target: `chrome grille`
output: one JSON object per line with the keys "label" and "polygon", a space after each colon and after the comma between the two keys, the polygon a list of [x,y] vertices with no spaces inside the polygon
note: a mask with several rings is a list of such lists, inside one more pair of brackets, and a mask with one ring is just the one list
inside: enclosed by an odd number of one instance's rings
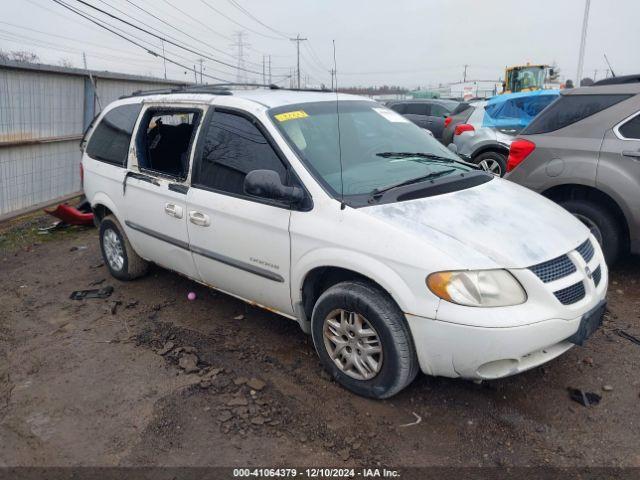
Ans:
{"label": "chrome grille", "polygon": [[576,267],[566,254],[551,260],[529,267],[529,269],[545,283],[551,282],[567,276],[575,272],[576,272]]}
{"label": "chrome grille", "polygon": [[554,292],[555,297],[564,305],[569,305],[577,302],[583,299],[586,294],[583,282],[582,281],[563,289]]}
{"label": "chrome grille", "polygon": [[594,253],[594,248],[590,240],[588,239],[575,249],[583,258],[587,264],[593,257]]}
{"label": "chrome grille", "polygon": [[601,271],[601,266],[599,265],[595,270],[592,275],[592,276],[595,286],[598,286],[601,280],[601,276],[602,272]]}

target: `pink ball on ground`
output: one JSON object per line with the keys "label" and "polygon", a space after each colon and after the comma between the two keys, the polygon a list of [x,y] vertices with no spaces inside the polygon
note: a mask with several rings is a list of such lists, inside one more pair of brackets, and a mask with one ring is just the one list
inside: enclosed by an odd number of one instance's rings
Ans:
{"label": "pink ball on ground", "polygon": [[192,301],[196,299],[196,293],[194,292],[189,292],[187,296],[188,300]]}

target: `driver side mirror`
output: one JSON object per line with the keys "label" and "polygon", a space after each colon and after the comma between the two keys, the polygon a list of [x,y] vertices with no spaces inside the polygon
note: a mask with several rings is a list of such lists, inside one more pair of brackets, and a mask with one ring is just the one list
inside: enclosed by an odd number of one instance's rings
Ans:
{"label": "driver side mirror", "polygon": [[290,202],[295,204],[301,202],[305,197],[303,190],[301,188],[293,186],[284,186],[278,173],[272,170],[260,169],[262,170],[254,170],[248,173],[245,177],[243,187],[245,193],[254,196],[274,200]]}

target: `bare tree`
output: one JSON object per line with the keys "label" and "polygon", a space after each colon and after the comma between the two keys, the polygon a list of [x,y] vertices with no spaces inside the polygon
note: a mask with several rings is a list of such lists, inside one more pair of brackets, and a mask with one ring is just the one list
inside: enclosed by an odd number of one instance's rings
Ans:
{"label": "bare tree", "polygon": [[10,60],[27,63],[39,63],[39,56],[32,52],[20,50],[18,51],[9,51],[11,52],[0,51],[0,59],[5,60]]}
{"label": "bare tree", "polygon": [[68,68],[73,68],[74,66],[73,61],[69,58],[61,58],[58,63],[59,63],[60,66]]}

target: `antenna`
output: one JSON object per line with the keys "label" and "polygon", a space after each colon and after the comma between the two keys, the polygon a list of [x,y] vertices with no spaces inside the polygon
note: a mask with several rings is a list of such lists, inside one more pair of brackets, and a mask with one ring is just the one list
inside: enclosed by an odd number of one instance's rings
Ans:
{"label": "antenna", "polygon": [[338,84],[337,73],[336,51],[335,38],[333,41],[333,57],[334,63],[333,68],[333,72],[335,79],[336,110],[337,120],[338,139],[339,161],[340,165],[341,199],[341,204],[340,206],[341,210],[345,210],[344,195],[343,168],[342,158],[341,143],[340,121],[339,104]]}
{"label": "antenna", "polygon": [[613,77],[617,77],[616,76],[614,72],[608,59],[606,54],[604,54],[604,57],[606,62],[608,66],[610,71],[611,71]]}

